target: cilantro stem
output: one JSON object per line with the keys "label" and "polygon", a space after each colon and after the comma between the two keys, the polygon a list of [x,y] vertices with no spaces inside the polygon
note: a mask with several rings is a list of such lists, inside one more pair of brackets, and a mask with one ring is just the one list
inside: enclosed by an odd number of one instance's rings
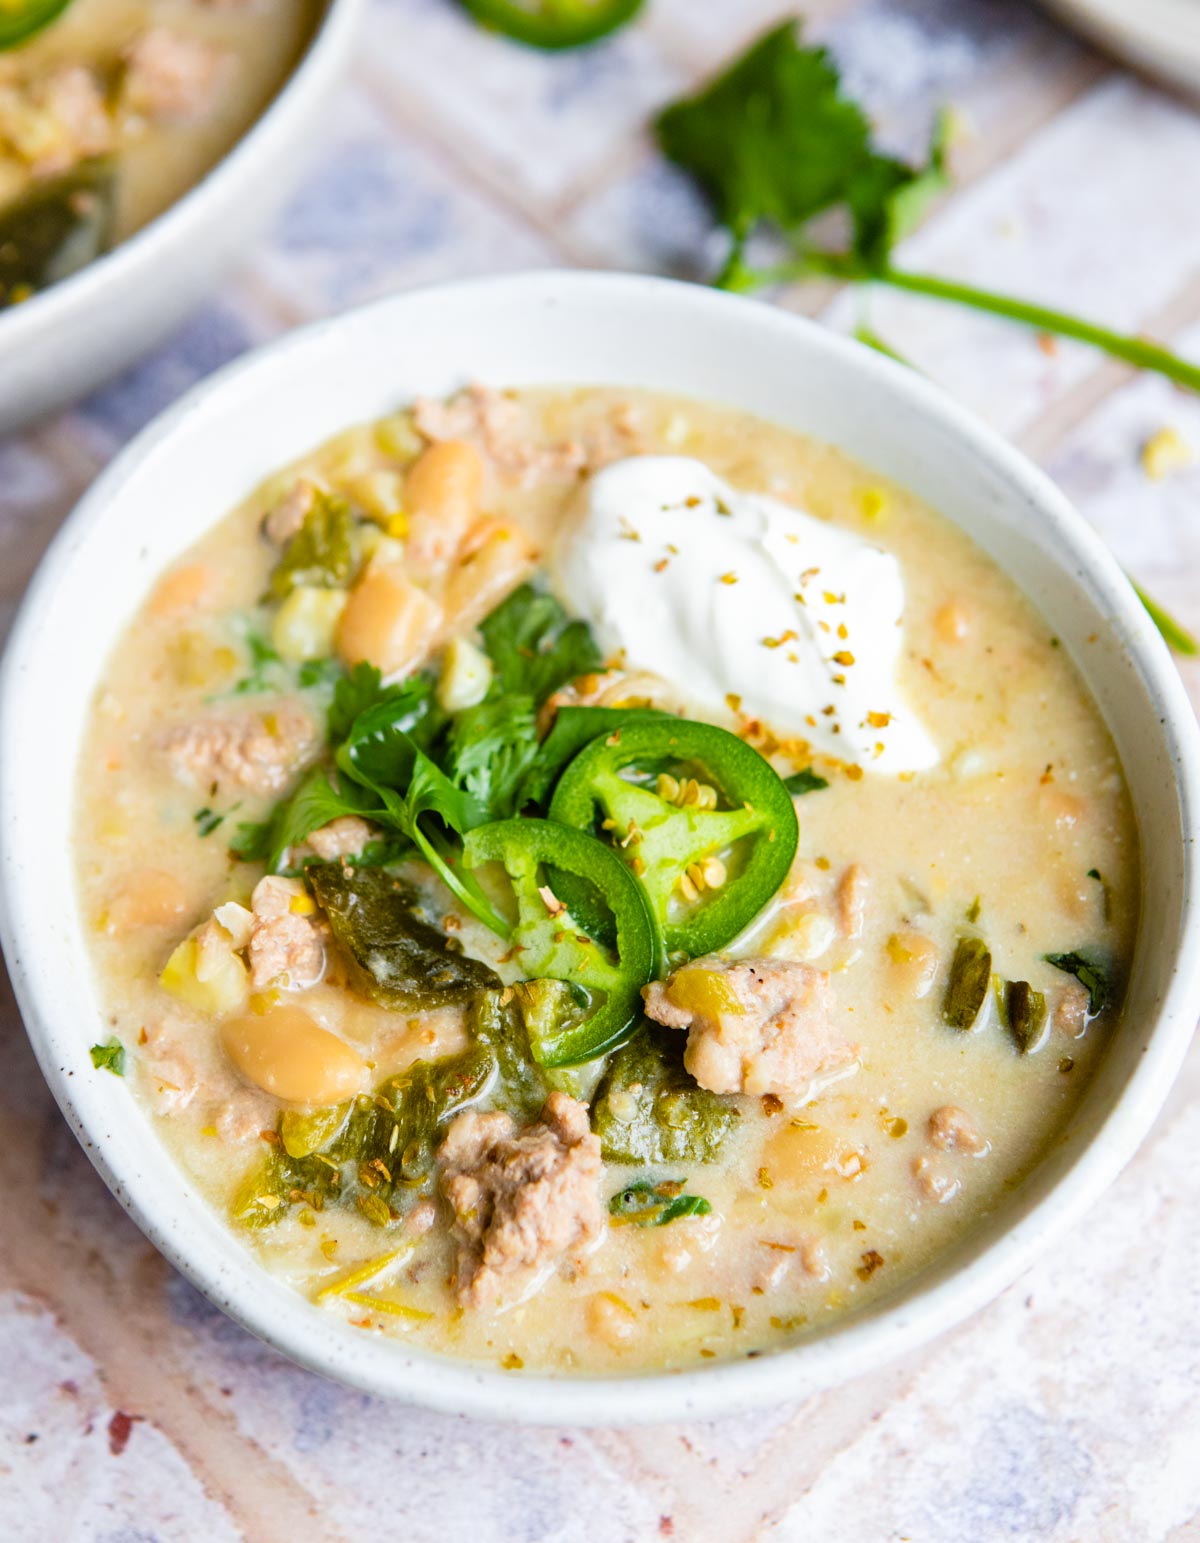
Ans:
{"label": "cilantro stem", "polygon": [[898,363],[914,368],[910,360],[889,344],[865,322],[861,321],[855,327],[854,336],[858,341]]}
{"label": "cilantro stem", "polygon": [[931,275],[919,274],[886,266],[872,277],[892,287],[959,304],[1093,346],[1133,366],[1160,374],[1192,390],[1200,391],[1200,365],[1184,359],[1149,339],[1119,333],[1057,310]]}
{"label": "cilantro stem", "polygon": [[512,928],[494,909],[474,879],[466,883],[453,870],[449,858],[440,851],[431,835],[422,829],[418,819],[412,823],[411,833],[414,843],[443,882],[466,908],[494,933],[506,941],[511,940]]}
{"label": "cilantro stem", "polygon": [[1166,642],[1177,653],[1191,657],[1200,654],[1200,642],[1178,622],[1130,577],[1130,582],[1143,605]]}
{"label": "cilantro stem", "polygon": [[1189,361],[1147,338],[1119,333],[1062,311],[934,275],[916,273],[887,265],[872,269],[851,253],[807,251],[792,261],[762,269],[748,269],[740,260],[730,266],[720,282],[740,291],[821,276],[852,282],[871,282],[968,307],[1042,331],[1083,342],[1136,367],[1159,374],[1191,390],[1200,392],[1200,363]]}

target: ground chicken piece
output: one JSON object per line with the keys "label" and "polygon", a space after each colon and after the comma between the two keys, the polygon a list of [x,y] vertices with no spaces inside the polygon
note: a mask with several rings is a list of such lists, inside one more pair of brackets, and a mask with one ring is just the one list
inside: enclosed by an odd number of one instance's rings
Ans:
{"label": "ground chicken piece", "polygon": [[974,1121],[960,1107],[948,1105],[937,1108],[931,1113],[928,1124],[929,1141],[940,1150],[965,1152],[973,1155],[983,1155],[989,1150],[990,1144],[982,1135]]}
{"label": "ground chicken piece", "polygon": [[[677,970],[666,982],[654,982],[643,989],[646,1015],[665,1026],[690,1030],[683,1064],[701,1086],[717,1093],[773,1094],[793,1100],[807,1094],[815,1077],[853,1061],[858,1049],[843,1039],[831,1022],[834,1000],[828,974],[801,963],[775,959],[732,960],[709,955]],[[678,1006],[681,999],[707,998],[701,1006]],[[721,977],[707,991],[704,975]]]}
{"label": "ground chicken piece", "polygon": [[603,1225],[600,1185],[602,1166],[599,1139],[590,1131],[586,1105],[556,1090],[550,1094],[538,1122],[519,1130],[507,1113],[465,1111],[452,1122],[438,1155],[443,1167],[441,1187],[455,1214],[455,1232],[459,1247],[456,1288],[460,1302],[477,1308],[519,1300],[548,1268],[569,1255],[578,1255],[601,1236]]}
{"label": "ground chicken piece", "polygon": [[826,1280],[831,1273],[827,1254],[824,1244],[819,1237],[810,1236],[803,1239],[800,1245],[799,1256],[801,1267],[807,1275],[818,1280]]}
{"label": "ground chicken piece", "polygon": [[52,176],[63,172],[83,159],[107,153],[112,148],[113,128],[98,78],[83,65],[62,65],[42,79],[24,83],[14,82],[0,87],[0,139],[38,176]]}
{"label": "ground chicken piece", "polygon": [[961,1187],[960,1179],[945,1172],[926,1156],[919,1156],[913,1162],[912,1169],[918,1188],[923,1196],[940,1204],[951,1201],[958,1193]]}
{"label": "ground chicken piece", "polygon": [[839,925],[843,936],[849,939],[862,937],[870,888],[870,880],[866,870],[856,863],[846,869],[839,883],[837,893],[837,905]]}
{"label": "ground chicken piece", "polygon": [[253,922],[248,947],[252,986],[259,991],[271,985],[291,990],[304,990],[318,983],[324,972],[325,952],[321,929],[312,916],[312,905],[302,881],[269,875],[259,881],[252,895]]}
{"label": "ground chicken piece", "polygon": [[338,818],[308,835],[306,842],[323,861],[335,861],[345,856],[357,856],[374,837],[374,828],[366,821],[356,816],[350,815]]}
{"label": "ground chicken piece", "polygon": [[180,34],[163,27],[153,27],[136,38],[124,52],[126,70],[123,86],[123,101],[134,113],[156,120],[178,120],[198,117],[208,110],[232,61],[230,57],[201,40]]}
{"label": "ground chicken piece", "polygon": [[405,1217],[405,1229],[410,1236],[422,1236],[428,1233],[436,1223],[438,1214],[436,1205],[431,1200],[424,1200],[417,1203]]}
{"label": "ground chicken piece", "polygon": [[167,1018],[160,1023],[146,1026],[145,1037],[137,1052],[137,1063],[157,1113],[167,1115],[181,1112],[190,1106],[202,1086],[200,1072],[185,1043],[187,1031],[179,1021]]}
{"label": "ground chicken piece", "polygon": [[318,745],[317,729],[310,715],[295,702],[284,702],[271,712],[248,712],[226,716],[201,718],[168,731],[160,741],[160,749],[177,778],[207,793],[215,784],[219,792],[235,789],[261,794],[281,793],[294,774],[307,765]]}
{"label": "ground chicken piece", "polygon": [[274,1133],[279,1111],[279,1102],[266,1093],[257,1089],[243,1087],[235,1090],[219,1109],[214,1122],[219,1138],[225,1143],[238,1144],[261,1139],[264,1132]]}
{"label": "ground chicken piece", "polygon": [[1054,1009],[1052,1023],[1055,1030],[1071,1038],[1081,1038],[1086,1031],[1089,1019],[1090,994],[1086,987],[1077,982],[1072,982],[1063,989]]}
{"label": "ground chicken piece", "polygon": [[420,397],[413,407],[413,420],[419,432],[432,442],[464,439],[477,441],[498,470],[528,483],[544,476],[576,476],[586,463],[586,452],[580,442],[571,440],[549,445],[537,443],[522,405],[495,389],[474,382],[448,402]]}
{"label": "ground chicken piece", "polygon": [[311,509],[317,494],[317,489],[311,481],[300,477],[292,486],[287,493],[263,519],[262,531],[272,543],[282,547],[298,532]]}
{"label": "ground chicken piece", "polygon": [[607,419],[596,428],[588,432],[585,438],[586,468],[593,473],[614,462],[644,452],[644,440],[632,406],[626,402],[615,407]]}

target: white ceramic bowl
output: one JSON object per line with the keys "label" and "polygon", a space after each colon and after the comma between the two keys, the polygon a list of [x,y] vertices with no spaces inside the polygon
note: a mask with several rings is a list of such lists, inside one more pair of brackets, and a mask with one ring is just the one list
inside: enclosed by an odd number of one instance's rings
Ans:
{"label": "white ceramic bowl", "polygon": [[[1200,816],[1200,735],[1166,649],[1113,561],[1075,511],[1039,472],[921,377],[857,345],[763,304],[652,278],[546,273],[463,284],[395,297],[291,335],[204,382],[142,434],[99,479],[60,532],[33,583],[12,635],[0,682],[0,931],[30,1038],[54,1094],[101,1174],[147,1235],[216,1304],[300,1363],[362,1388],[446,1410],[532,1422],[616,1423],[713,1415],[808,1394],[909,1349],[975,1311],[1015,1277],[1101,1193],[1140,1143],[1164,1099],[1200,1012],[1200,925],[1195,844]],[[93,1070],[87,1053],[101,1026],[72,872],[71,815],[76,758],[90,700],[110,648],[159,571],[268,474],[344,427],[385,413],[417,393],[445,393],[473,376],[499,384],[600,383],[647,386],[727,402],[827,440],[919,494],[964,529],[1019,581],[1076,661],[1116,737],[1141,829],[1145,918],[1122,1024],[1073,1121],[1044,1162],[1002,1207],[916,1281],[816,1339],[760,1357],[674,1374],[595,1379],[516,1375],[434,1356],[340,1324],[262,1272],[250,1253],[181,1177],[123,1080]]]}
{"label": "white ceramic bowl", "polygon": [[294,71],[255,123],[204,177],[157,218],[75,274],[15,307],[0,310],[0,435],[81,397],[119,372],[162,340],[250,247],[275,214],[303,169],[307,146],[326,121],[325,104],[346,63],[364,0],[331,0]]}

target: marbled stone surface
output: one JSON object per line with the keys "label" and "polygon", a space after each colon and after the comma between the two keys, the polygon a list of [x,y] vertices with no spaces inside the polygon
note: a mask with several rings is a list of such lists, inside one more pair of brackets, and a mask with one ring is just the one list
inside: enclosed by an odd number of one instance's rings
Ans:
{"label": "marbled stone surface", "polygon": [[[952,1543],[1130,1543],[1200,1536],[1200,1277],[1192,1256],[1200,1226],[1200,1062],[1193,1054],[1150,1140],[1105,1200],[992,1308],[915,1356],[806,1403],[723,1423],[634,1431],[513,1430],[379,1404],[298,1370],[236,1328],[169,1270],[111,1199],[58,1116],[0,981],[0,1098],[5,1200],[0,1235],[0,1537],[7,1543],[135,1543],[399,1539],[407,1543],[616,1543],[646,1539]],[[451,0],[375,0],[356,69],[299,192],[268,241],[162,351],[70,413],[0,447],[0,627],[7,621],[43,548],[74,500],[113,451],[193,381],[285,326],[393,289],[455,275],[567,263],[702,275],[719,254],[697,196],[651,153],[646,115],[737,51],[754,32],[795,7],[772,0],[650,0],[637,27],[588,54],[554,58],[525,53],[472,28]],[[1155,331],[1200,356],[1200,117],[1187,105],[1113,68],[1017,0],[818,0],[804,8],[897,148],[916,150],[938,102],[953,100],[972,132],[956,153],[959,185],[904,251],[910,263],[1086,310],[1116,326]],[[871,323],[902,352],[1046,465],[1135,575],[1200,630],[1200,462],[1159,484],[1145,477],[1138,450],[1149,433],[1171,424],[1200,449],[1200,399],[967,312],[882,293],[870,298]],[[819,290],[781,296],[843,328],[853,327],[863,300]],[[1184,669],[1195,698],[1200,669]]]}

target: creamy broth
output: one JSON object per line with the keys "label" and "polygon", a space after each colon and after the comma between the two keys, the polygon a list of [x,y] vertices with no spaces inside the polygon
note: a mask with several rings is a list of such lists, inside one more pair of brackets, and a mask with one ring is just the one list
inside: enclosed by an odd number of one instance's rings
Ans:
{"label": "creamy broth", "polygon": [[[1082,949],[1103,960],[1117,997],[1131,965],[1139,892],[1136,828],[1114,747],[1066,652],[1004,574],[954,526],[829,447],[724,408],[642,392],[543,390],[433,404],[342,435],[274,479],[218,524],[159,583],[108,661],[80,767],[76,832],[80,895],[111,1035],[125,1048],[125,1071],[176,1160],[272,1273],[353,1325],[502,1366],[584,1372],[665,1368],[752,1354],[814,1332],[894,1291],[995,1211],[1057,1139],[1118,1022],[1115,1004],[1093,1017],[1083,985],[1044,957]],[[282,1103],[234,1068],[220,1016],[182,1001],[158,980],[171,953],[226,900],[248,903],[264,864],[233,858],[227,842],[240,822],[261,820],[295,780],[291,767],[268,793],[180,781],[179,727],[257,711],[286,739],[290,702],[320,723],[331,693],[324,667],[275,662],[255,639],[288,643],[266,593],[281,550],[267,537],[299,487],[341,491],[369,522],[373,567],[411,573],[418,589],[441,595],[446,615],[434,643],[465,635],[518,580],[542,572],[584,478],[614,459],[654,453],[696,457],[736,489],[766,493],[878,544],[900,562],[905,598],[898,689],[940,750],[932,769],[888,776],[808,750],[731,711],[722,721],[785,774],[809,767],[829,785],[796,797],[800,842],[788,881],[725,954],[802,965],[828,979],[835,1033],[855,1046],[801,1093],[713,1094],[736,1118],[717,1158],[628,1165],[608,1161],[590,1182],[604,1207],[599,1240],[549,1253],[498,1302],[478,1306],[454,1290],[455,1259],[470,1248],[451,1224],[445,1159],[395,1187],[384,1208],[298,1194],[253,1198],[280,1139]],[[329,962],[319,983],[281,996],[338,1039],[366,1090],[412,1064],[463,1053],[471,1032],[461,1006],[390,1011],[350,987],[328,937]],[[465,547],[423,559],[411,469],[435,435],[477,444],[486,476]],[[985,939],[994,976],[1044,994],[1049,1028],[1025,1055],[990,998],[970,1033],[946,1022],[947,985],[960,938]],[[456,901],[425,864],[406,868],[445,933],[511,983],[523,977],[514,953]],[[669,1181],[656,1214],[682,1189],[710,1208],[657,1226],[608,1208],[627,1186]],[[583,681],[566,699],[670,702],[687,682],[648,683],[627,673]],[[411,654],[418,667],[445,668],[429,632]],[[279,1012],[279,991],[251,995],[250,1017]],[[307,892],[290,904],[303,920],[315,911]],[[683,1031],[663,1028],[659,1037],[683,1048]]]}
{"label": "creamy broth", "polygon": [[[0,305],[20,300],[111,244],[121,241],[169,207],[227,153],[269,104],[294,68],[321,14],[320,0],[72,0],[58,20],[19,46],[0,54],[0,234],[9,249],[0,268]],[[45,214],[36,225],[28,211],[49,207],[60,222],[48,238]]]}

